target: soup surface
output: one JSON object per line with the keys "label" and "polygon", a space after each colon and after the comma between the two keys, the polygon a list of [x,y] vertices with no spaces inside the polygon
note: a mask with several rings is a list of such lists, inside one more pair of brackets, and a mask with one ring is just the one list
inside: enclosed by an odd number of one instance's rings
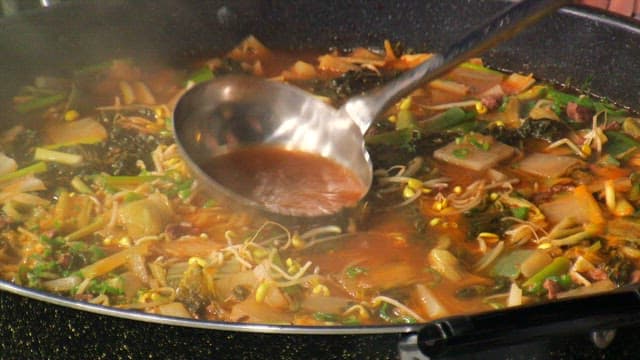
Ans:
{"label": "soup surface", "polygon": [[[605,291],[640,280],[640,223],[637,210],[640,206],[640,120],[635,113],[591,96],[537,82],[531,74],[504,74],[486,67],[480,59],[471,59],[397,103],[365,136],[375,169],[373,185],[350,218],[331,224],[287,225],[231,210],[206,194],[188,172],[174,145],[171,124],[172,108],[185,89],[215,76],[241,72],[294,84],[339,107],[348,98],[379,85],[429,58],[429,54],[404,53],[387,41],[379,52],[364,48],[318,55],[277,52],[250,37],[224,56],[195,62],[189,69],[173,69],[118,59],[82,68],[70,74],[43,74],[15,94],[13,110],[2,112],[0,142],[0,277],[6,281],[101,305],[204,320],[301,325],[360,325],[409,323]],[[292,163],[282,164],[277,149],[248,149],[212,163],[212,170],[238,191],[266,201],[273,188],[260,185],[260,174],[268,164],[279,168],[283,191],[275,195],[308,211],[318,207],[318,196],[331,207],[334,196],[305,191],[321,177],[345,189],[336,195],[349,202],[357,200],[363,188],[349,174],[299,154]],[[220,173],[229,163],[242,164],[242,173]]]}
{"label": "soup surface", "polygon": [[219,183],[235,192],[256,202],[275,212],[285,214],[307,216],[316,216],[336,213],[344,207],[353,207],[366,191],[365,187],[353,172],[332,160],[306,152],[290,150],[273,146],[249,146],[214,158],[202,168]]}

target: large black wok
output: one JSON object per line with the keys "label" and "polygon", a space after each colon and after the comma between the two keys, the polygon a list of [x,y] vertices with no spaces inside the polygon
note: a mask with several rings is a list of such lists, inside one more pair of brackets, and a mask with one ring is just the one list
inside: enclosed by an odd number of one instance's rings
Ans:
{"label": "large black wok", "polygon": [[[573,358],[632,357],[640,336],[637,326],[620,330],[612,344],[604,350],[598,348],[587,338],[588,333],[599,337],[598,345],[607,346],[606,331],[590,332],[638,324],[640,298],[634,289],[598,300],[580,300],[550,308],[543,306],[471,318],[457,318],[428,325],[349,328],[307,328],[186,321],[115,310],[71,301],[0,282],[0,358],[302,358],[322,358],[375,359],[419,355],[416,340],[424,346],[431,340],[468,332],[467,340],[475,338],[485,341],[472,348],[472,354],[478,358]],[[175,64],[225,51],[248,34],[254,34],[271,48],[321,48],[366,45],[378,46],[386,39],[403,42],[413,49],[436,51],[443,49],[447,43],[505,5],[502,1],[477,0],[355,1],[209,1],[161,0],[145,1],[104,0],[92,2],[69,3],[0,20],[0,109],[6,109],[10,97],[35,75],[60,72],[115,57],[152,58]],[[581,86],[587,84],[594,93],[633,108],[640,109],[640,24],[585,8],[572,6],[483,57],[496,68],[533,73],[539,78]],[[569,314],[568,320],[550,329],[541,325],[561,318],[555,314]],[[528,339],[527,343],[503,347],[497,345]],[[472,326],[484,326],[491,331],[479,333]],[[9,121],[7,114],[0,111],[0,121]],[[555,331],[563,336],[544,337]],[[447,346],[454,352],[456,340]]]}

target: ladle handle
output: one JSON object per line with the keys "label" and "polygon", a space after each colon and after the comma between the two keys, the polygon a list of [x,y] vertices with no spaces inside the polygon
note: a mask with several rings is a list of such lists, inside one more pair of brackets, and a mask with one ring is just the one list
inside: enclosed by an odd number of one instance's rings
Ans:
{"label": "ladle handle", "polygon": [[474,315],[462,315],[433,321],[425,325],[418,333],[418,346],[423,354],[431,358],[464,353],[478,349],[490,349],[546,339],[559,339],[563,337],[596,331],[611,330],[624,327],[640,325],[640,287],[636,284],[623,287],[604,294],[558,300],[543,304],[516,307]]}
{"label": "ladle handle", "polygon": [[356,123],[364,134],[374,120],[390,106],[422,84],[434,79],[461,62],[511,38],[522,30],[567,4],[573,2],[570,0],[524,0],[514,4],[495,16],[483,25],[470,32],[452,45],[442,54],[434,54],[431,58],[420,65],[396,78],[385,85],[367,94],[350,99],[343,108]]}

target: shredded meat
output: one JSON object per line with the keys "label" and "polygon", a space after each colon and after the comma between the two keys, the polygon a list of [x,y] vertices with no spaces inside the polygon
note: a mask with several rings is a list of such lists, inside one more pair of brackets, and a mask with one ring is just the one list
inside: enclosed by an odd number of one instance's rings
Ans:
{"label": "shredded meat", "polygon": [[489,111],[495,109],[500,105],[501,101],[501,96],[500,98],[493,96],[486,96],[481,99],[481,103],[486,106]]}
{"label": "shredded meat", "polygon": [[556,184],[549,189],[549,191],[544,191],[533,194],[533,201],[536,203],[542,203],[551,200],[556,194],[564,192],[572,192],[576,187],[572,184]]}
{"label": "shredded meat", "polygon": [[499,107],[501,104],[505,95],[505,94],[501,86],[497,85],[490,88],[481,94],[480,95],[481,103],[486,106],[489,111],[493,110]]}
{"label": "shredded meat", "polygon": [[201,231],[196,227],[194,227],[189,224],[177,223],[179,224],[168,224],[165,229],[165,232],[170,239],[174,240],[182,236],[189,235],[196,235]]}
{"label": "shredded meat", "polygon": [[548,291],[548,295],[547,296],[549,300],[553,300],[557,298],[557,294],[561,289],[557,282],[554,281],[549,279],[546,279],[543,284],[543,287]]}
{"label": "shredded meat", "polygon": [[605,280],[609,278],[607,274],[604,270],[597,268],[588,271],[586,275],[592,281],[598,281]]}
{"label": "shredded meat", "polygon": [[630,283],[634,284],[636,283],[640,283],[640,270],[634,270],[631,274]]}
{"label": "shredded meat", "polygon": [[577,122],[586,122],[591,121],[594,114],[592,110],[578,104],[574,102],[569,102],[566,107],[566,113],[569,118]]}

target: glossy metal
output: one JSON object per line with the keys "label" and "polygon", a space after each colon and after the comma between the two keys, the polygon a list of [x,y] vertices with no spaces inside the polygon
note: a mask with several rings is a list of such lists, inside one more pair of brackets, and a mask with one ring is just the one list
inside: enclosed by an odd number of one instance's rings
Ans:
{"label": "glossy metal", "polygon": [[[335,161],[349,168],[368,186],[372,181],[371,164],[359,129],[351,119],[345,116],[338,116],[336,110],[297,88],[284,84],[247,76],[226,76],[218,80],[197,85],[181,98],[174,111],[174,126],[177,142],[194,176],[217,196],[228,199],[230,203],[269,212],[267,208],[261,204],[234,193],[222,186],[203,171],[200,166],[207,163],[211,158],[251,144],[261,144],[278,145],[291,150],[299,150],[317,154]],[[220,171],[234,171],[226,168]]]}
{"label": "glossy metal", "polygon": [[[302,150],[329,158],[352,170],[368,188],[372,181],[372,163],[366,150],[363,136],[374,120],[392,104],[421,85],[435,78],[466,59],[510,38],[523,29],[569,2],[568,0],[525,0],[511,6],[449,47],[442,55],[436,54],[427,61],[368,94],[352,98],[337,110],[305,92],[288,85],[251,77],[227,76],[198,85],[187,92],[178,103],[174,115],[174,126],[177,144],[195,176],[215,195],[228,199],[230,203],[258,209],[266,213],[271,212],[265,206],[233,192],[220,184],[202,170],[202,166],[208,163],[211,158],[248,145],[262,144],[277,145],[292,150]],[[235,171],[228,167],[219,171]]]}
{"label": "glossy metal", "polygon": [[[138,0],[80,1],[77,6],[55,7],[13,18],[0,19],[1,76],[0,97],[9,109],[11,97],[35,76],[45,73],[76,69],[79,64],[93,64],[120,55],[137,59],[183,59],[187,62],[223,52],[251,33],[274,48],[326,49],[331,46],[379,46],[384,39],[398,40],[419,51],[441,51],[456,38],[505,6],[503,2],[490,0],[459,0],[379,1],[359,0],[282,2],[241,0],[231,2],[212,0]],[[415,332],[425,324],[335,328],[228,323],[182,319],[89,304],[22,287],[0,279],[0,358],[15,359],[136,358],[258,359],[262,358],[293,359],[398,359],[397,341],[405,335],[414,337],[406,346],[417,357]],[[538,79],[561,82],[570,79],[573,85],[589,84],[592,92],[632,108],[640,108],[640,77],[635,76],[640,50],[640,23],[587,7],[574,6],[562,10],[516,38],[483,54],[483,60],[492,67],[536,75]],[[455,359],[529,358],[633,358],[640,340],[640,326],[620,330],[614,341],[605,350],[597,349],[583,331],[577,328],[571,336],[555,336],[549,341],[499,349],[480,345],[473,347],[472,353]],[[216,13],[222,8],[235,10],[234,22],[220,23]],[[525,320],[517,321],[494,321],[496,325],[511,322],[523,329],[534,327]],[[543,306],[535,317],[549,316],[549,311]],[[616,310],[620,303],[616,301],[603,309]],[[621,319],[634,318],[635,314],[627,311]],[[612,323],[604,329],[620,326]]]}

